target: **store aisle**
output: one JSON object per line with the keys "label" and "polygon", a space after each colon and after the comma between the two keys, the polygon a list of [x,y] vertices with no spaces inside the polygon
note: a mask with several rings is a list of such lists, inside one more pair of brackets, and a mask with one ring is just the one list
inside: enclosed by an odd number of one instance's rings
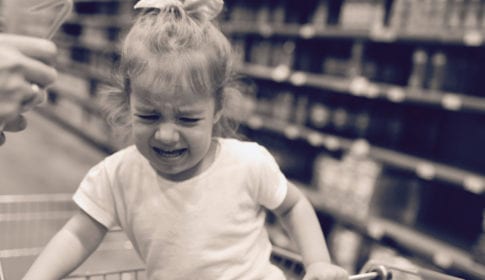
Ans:
{"label": "store aisle", "polygon": [[[27,195],[26,201],[31,198],[30,194],[47,194],[40,197],[69,197],[75,190],[89,168],[106,156],[106,155],[37,113],[30,112],[26,114],[28,121],[27,129],[19,133],[7,133],[7,143],[0,147],[0,198],[5,198],[10,195]],[[48,218],[41,216],[42,212],[30,212],[36,209],[37,204],[27,205],[25,209],[18,209],[12,204],[8,207],[6,203],[0,205],[0,228],[4,228],[0,234],[0,256],[7,279],[19,279],[28,268],[43,245],[58,229],[70,215],[71,207],[64,207],[40,208],[36,210],[46,211],[61,210],[51,213],[54,217]],[[79,268],[78,272],[106,270],[114,270],[122,266],[123,268],[140,267],[139,261],[124,233],[120,232],[111,232],[97,251]],[[11,211],[19,211],[18,221],[13,221],[11,217],[18,217]],[[35,216],[28,217],[37,213],[39,217],[39,221]],[[1,203],[9,199],[0,199]]]}
{"label": "store aisle", "polygon": [[90,167],[103,158],[105,154],[97,150],[45,118],[34,112],[30,112],[25,115],[28,121],[27,129],[18,133],[7,133],[7,142],[0,147],[0,195],[13,194],[67,193],[72,193]]}

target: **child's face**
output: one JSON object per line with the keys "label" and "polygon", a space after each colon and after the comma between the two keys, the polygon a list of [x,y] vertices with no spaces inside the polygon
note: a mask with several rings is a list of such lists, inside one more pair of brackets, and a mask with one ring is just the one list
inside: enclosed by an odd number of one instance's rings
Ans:
{"label": "child's face", "polygon": [[212,130],[219,117],[219,113],[215,113],[215,104],[213,98],[189,92],[161,92],[157,89],[150,89],[133,80],[131,99],[131,111],[135,144],[138,149],[160,175],[170,180],[184,180],[199,174],[209,166],[213,160],[215,148],[212,139]]}

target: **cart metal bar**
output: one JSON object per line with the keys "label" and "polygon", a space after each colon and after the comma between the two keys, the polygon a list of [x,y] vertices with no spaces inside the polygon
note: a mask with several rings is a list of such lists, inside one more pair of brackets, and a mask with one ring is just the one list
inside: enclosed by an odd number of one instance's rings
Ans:
{"label": "cart metal bar", "polygon": [[1,261],[0,262],[0,280],[5,280],[5,279],[2,266]]}
{"label": "cart metal bar", "polygon": [[114,276],[116,275],[121,277],[123,275],[128,274],[133,275],[137,280],[139,275],[140,274],[146,270],[143,268],[135,268],[133,269],[109,270],[93,273],[85,274],[87,273],[72,274],[62,279],[80,279],[78,278],[89,279],[95,277],[105,277],[102,279],[104,279],[108,276]]}
{"label": "cart metal bar", "polygon": [[365,273],[353,275],[352,274],[349,278],[349,280],[364,280],[377,279],[378,276],[379,278],[379,274],[376,272],[368,272],[370,273]]}
{"label": "cart metal bar", "polygon": [[463,278],[459,278],[454,276],[452,276],[438,272],[423,268],[410,268],[410,269],[398,267],[390,265],[386,265],[386,266],[389,270],[393,270],[408,274],[419,276],[424,278],[425,279],[451,280],[464,280]]}
{"label": "cart metal bar", "polygon": [[59,201],[63,202],[67,201],[71,201],[72,197],[73,194],[67,193],[55,193],[53,194],[39,194],[17,195],[0,195],[0,203],[10,203],[33,202],[55,202]]}

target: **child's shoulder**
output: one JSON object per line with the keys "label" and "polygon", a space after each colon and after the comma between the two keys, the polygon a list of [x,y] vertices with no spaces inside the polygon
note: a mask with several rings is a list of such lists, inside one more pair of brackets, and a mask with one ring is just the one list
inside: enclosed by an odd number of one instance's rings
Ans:
{"label": "child's shoulder", "polygon": [[119,167],[127,164],[129,165],[133,165],[133,163],[141,160],[140,154],[139,153],[137,149],[134,145],[132,145],[125,148],[121,149],[106,157],[103,161],[104,164],[113,167]]}
{"label": "child's shoulder", "polygon": [[113,160],[115,160],[126,157],[131,157],[136,155],[137,154],[137,150],[135,145],[131,145],[117,151],[106,157],[106,159]]}
{"label": "child's shoulder", "polygon": [[265,148],[259,144],[255,142],[250,141],[246,141],[230,138],[222,138],[218,140],[223,150],[228,154],[238,158],[246,158],[254,160],[256,158],[260,156],[264,156],[267,152]]}

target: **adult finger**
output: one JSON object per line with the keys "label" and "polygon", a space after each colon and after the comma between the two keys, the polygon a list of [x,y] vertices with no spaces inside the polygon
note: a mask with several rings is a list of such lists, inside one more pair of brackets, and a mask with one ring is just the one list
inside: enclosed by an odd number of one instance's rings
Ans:
{"label": "adult finger", "polygon": [[27,36],[18,35],[12,34],[0,34],[0,45],[5,45],[13,47],[19,50],[23,54],[32,58],[40,60],[47,64],[52,64],[55,60],[57,53],[57,48],[55,44],[51,41],[45,39]]}
{"label": "adult finger", "polygon": [[17,132],[25,129],[27,125],[27,122],[24,116],[20,115],[18,115],[18,116],[8,121],[5,126],[4,131]]}
{"label": "adult finger", "polygon": [[25,79],[42,87],[45,87],[55,81],[57,77],[57,70],[38,60],[27,57],[22,57],[20,63],[21,68],[23,72]]}
{"label": "adult finger", "polygon": [[31,84],[26,81],[25,80],[22,75],[17,74],[15,75],[11,75],[4,79],[0,79],[0,84],[2,84],[2,91],[0,95],[0,121],[6,120],[19,114],[21,109],[22,103],[26,102],[27,100],[31,100],[36,93],[34,93]]}
{"label": "adult finger", "polygon": [[47,92],[45,89],[41,89],[35,84],[31,84],[32,93],[34,93],[30,96],[21,101],[21,112],[25,112],[38,105],[44,103],[47,99]]}

